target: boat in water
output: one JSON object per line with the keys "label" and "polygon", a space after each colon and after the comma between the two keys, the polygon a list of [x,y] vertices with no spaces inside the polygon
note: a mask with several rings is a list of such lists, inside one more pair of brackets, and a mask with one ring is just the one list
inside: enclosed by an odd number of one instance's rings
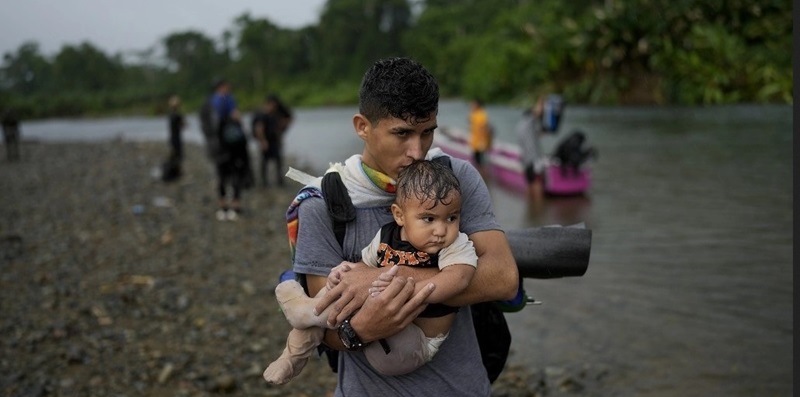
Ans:
{"label": "boat in water", "polygon": [[[527,188],[527,184],[522,166],[520,149],[518,145],[500,141],[495,141],[489,151],[488,162],[492,180],[498,184],[513,190],[524,192]],[[591,186],[591,173],[588,167],[582,165],[576,173],[572,170],[562,170],[556,159],[548,157],[542,160],[545,171],[544,176],[544,192],[550,196],[574,196],[586,194]],[[433,145],[440,148],[450,156],[474,162],[466,133],[450,128],[440,128],[435,136]]]}

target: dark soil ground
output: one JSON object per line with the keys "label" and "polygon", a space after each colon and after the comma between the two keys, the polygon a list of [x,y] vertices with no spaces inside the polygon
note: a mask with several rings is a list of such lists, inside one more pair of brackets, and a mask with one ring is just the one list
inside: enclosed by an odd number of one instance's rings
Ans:
{"label": "dark soil ground", "polygon": [[[215,220],[216,205],[213,170],[201,147],[188,146],[182,179],[165,184],[152,173],[167,155],[166,144],[112,141],[103,143],[48,144],[24,142],[21,162],[0,161],[0,396],[208,396],[220,394],[244,396],[328,396],[337,381],[323,359],[313,359],[300,376],[284,386],[268,385],[262,378],[263,369],[281,352],[289,328],[274,299],[273,291],[280,272],[290,267],[284,213],[298,186],[291,183],[284,189],[256,187],[244,192],[245,214],[235,222]],[[579,371],[551,373],[545,370],[508,367],[495,384],[493,396],[533,396],[586,393]]]}

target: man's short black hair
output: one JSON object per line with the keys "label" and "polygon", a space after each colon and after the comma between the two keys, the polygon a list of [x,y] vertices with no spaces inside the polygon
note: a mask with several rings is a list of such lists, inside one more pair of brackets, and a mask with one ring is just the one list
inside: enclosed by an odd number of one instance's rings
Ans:
{"label": "man's short black hair", "polygon": [[408,58],[388,58],[379,60],[368,69],[362,80],[359,95],[359,112],[375,125],[379,120],[389,117],[395,117],[414,124],[428,120],[431,114],[438,112],[439,90],[437,81],[420,63]]}

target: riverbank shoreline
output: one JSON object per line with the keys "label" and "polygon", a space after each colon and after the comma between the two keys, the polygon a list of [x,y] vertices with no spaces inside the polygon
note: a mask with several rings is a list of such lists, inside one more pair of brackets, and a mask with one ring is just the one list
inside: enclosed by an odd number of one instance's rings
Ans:
{"label": "riverbank shoreline", "polygon": [[[174,183],[163,183],[154,172],[169,153],[166,144],[115,140],[96,143],[46,143],[23,141],[21,162],[0,161],[0,264],[0,300],[4,314],[0,324],[0,394],[14,396],[67,395],[96,396],[123,395],[176,396],[234,395],[305,396],[328,395],[337,382],[324,359],[312,359],[301,375],[284,386],[269,386],[261,377],[263,369],[281,353],[289,328],[274,299],[273,289],[280,273],[290,266],[284,213],[297,188],[292,182],[284,189],[256,187],[243,192],[244,214],[238,221],[216,221],[213,168],[199,145],[187,145],[183,176]],[[585,393],[608,372],[599,368],[534,369],[509,366],[494,385],[493,396],[528,396]]]}

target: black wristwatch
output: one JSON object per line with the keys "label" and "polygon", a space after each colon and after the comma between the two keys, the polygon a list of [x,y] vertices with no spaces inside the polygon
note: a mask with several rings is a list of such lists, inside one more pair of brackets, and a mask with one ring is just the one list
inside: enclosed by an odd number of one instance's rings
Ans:
{"label": "black wristwatch", "polygon": [[350,351],[356,351],[360,350],[368,344],[363,343],[353,329],[350,321],[352,317],[345,319],[342,323],[338,328],[338,335],[341,341],[345,347]]}

